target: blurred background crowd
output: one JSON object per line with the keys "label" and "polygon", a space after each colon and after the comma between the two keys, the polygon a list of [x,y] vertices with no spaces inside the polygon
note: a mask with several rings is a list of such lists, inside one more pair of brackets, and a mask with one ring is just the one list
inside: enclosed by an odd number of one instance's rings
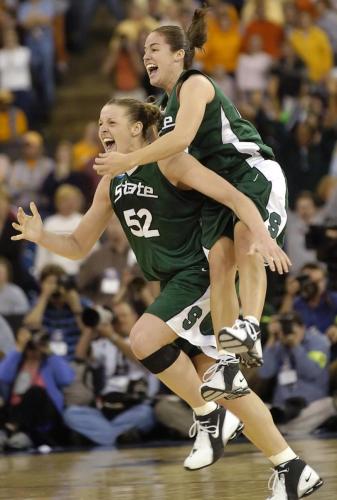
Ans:
{"label": "blurred background crowd", "polygon": [[[95,156],[101,151],[96,128],[100,108],[111,96],[144,98],[157,92],[149,84],[142,62],[144,39],[154,27],[168,23],[188,27],[193,11],[201,2],[185,0],[0,0],[0,433],[0,450],[39,448],[42,452],[65,445],[114,445],[151,439],[186,438],[193,417],[185,404],[166,391],[134,359],[128,344],[128,335],[135,322],[159,291],[143,278],[118,222],[113,219],[102,238],[85,261],[70,261],[23,241],[11,241],[12,225],[18,205],[27,210],[34,199],[43,217],[46,229],[57,232],[73,231],[90,203],[98,181],[92,167]],[[337,0],[212,0],[208,20],[208,42],[195,61],[195,66],[210,75],[237,106],[243,116],[254,122],[266,143],[272,147],[287,176],[289,192],[289,219],[286,235],[286,250],[293,264],[288,278],[268,274],[268,296],[262,321],[265,366],[247,373],[251,385],[271,408],[275,420],[285,434],[337,431]]]}

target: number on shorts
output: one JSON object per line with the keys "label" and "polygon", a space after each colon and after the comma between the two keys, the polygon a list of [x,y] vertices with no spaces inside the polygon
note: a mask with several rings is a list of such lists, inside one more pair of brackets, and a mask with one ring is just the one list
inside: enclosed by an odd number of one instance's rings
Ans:
{"label": "number on shorts", "polygon": [[281,222],[281,217],[278,213],[274,212],[272,212],[269,217],[269,223],[268,230],[272,238],[276,238],[278,235],[279,229]]}
{"label": "number on shorts", "polygon": [[[131,233],[138,237],[142,237],[146,238],[157,237],[161,235],[157,229],[150,229],[152,221],[152,215],[150,211],[144,208],[142,208],[136,213],[134,209],[124,210],[124,217],[127,225],[130,229]],[[138,219],[142,219],[145,218],[143,223]]]}
{"label": "number on shorts", "polygon": [[193,306],[188,313],[187,318],[183,321],[182,325],[184,329],[184,330],[188,330],[192,328],[196,322],[202,315],[202,309],[198,306]]}

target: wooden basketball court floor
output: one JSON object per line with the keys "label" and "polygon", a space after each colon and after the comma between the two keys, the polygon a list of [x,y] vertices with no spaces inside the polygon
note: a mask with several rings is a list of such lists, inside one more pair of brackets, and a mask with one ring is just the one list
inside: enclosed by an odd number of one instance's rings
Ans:
{"label": "wooden basketball court floor", "polygon": [[[183,469],[182,462],[191,449],[187,446],[181,446],[112,450],[104,449],[78,452],[54,453],[47,455],[17,454],[0,457],[0,499],[71,500],[206,500],[265,500],[268,496],[267,484],[271,472],[268,462],[248,443],[233,443],[227,447],[225,457],[212,466],[199,471],[188,472]],[[309,498],[324,500],[337,500],[337,439],[308,439],[290,442],[294,449],[317,469],[325,480],[325,485]]]}

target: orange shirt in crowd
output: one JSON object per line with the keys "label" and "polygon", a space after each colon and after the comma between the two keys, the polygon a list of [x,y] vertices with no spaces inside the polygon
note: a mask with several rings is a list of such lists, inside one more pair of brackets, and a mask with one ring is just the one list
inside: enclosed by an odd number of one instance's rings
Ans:
{"label": "orange shirt in crowd", "polygon": [[212,74],[216,69],[220,67],[231,73],[235,71],[239,54],[241,43],[241,35],[239,29],[238,15],[234,7],[227,5],[227,13],[230,23],[229,29],[225,30],[222,29],[221,25],[215,17],[209,15],[208,24],[208,33],[207,42],[204,47],[204,50],[197,53],[197,58],[202,64],[204,70],[208,73]]}
{"label": "orange shirt in crowd", "polygon": [[263,50],[270,55],[275,58],[279,58],[281,54],[280,52],[284,34],[282,26],[267,20],[256,20],[248,24],[245,31],[243,39],[242,48],[244,52],[248,52],[249,41],[252,36],[257,35],[261,37],[263,41]]}

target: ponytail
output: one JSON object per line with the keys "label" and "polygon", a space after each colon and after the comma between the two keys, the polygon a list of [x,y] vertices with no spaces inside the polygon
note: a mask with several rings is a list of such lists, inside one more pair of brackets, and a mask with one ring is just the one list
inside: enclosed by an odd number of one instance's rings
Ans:
{"label": "ponytail", "polygon": [[153,31],[163,35],[167,44],[169,45],[172,52],[175,52],[181,49],[185,50],[184,65],[184,69],[190,68],[193,62],[196,48],[201,49],[207,41],[207,26],[206,17],[208,10],[207,2],[202,7],[196,10],[195,9],[191,23],[186,33],[180,26],[161,26]]}

